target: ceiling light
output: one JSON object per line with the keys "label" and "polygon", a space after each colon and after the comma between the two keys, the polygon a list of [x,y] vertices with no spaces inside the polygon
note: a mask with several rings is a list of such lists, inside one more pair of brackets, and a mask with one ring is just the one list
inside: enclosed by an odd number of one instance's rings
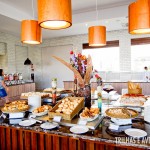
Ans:
{"label": "ceiling light", "polygon": [[34,20],[23,20],[21,24],[21,39],[22,43],[31,44],[40,44],[42,42],[41,35],[41,29],[39,25],[38,26],[38,21]]}
{"label": "ceiling light", "polygon": [[132,34],[145,34],[150,33],[150,0],[137,0],[137,1],[130,4],[129,7],[128,12],[129,10],[129,33]]}
{"label": "ceiling light", "polygon": [[[104,26],[91,26],[93,27],[89,27],[88,32],[88,36],[89,46],[94,46],[92,47],[99,46],[105,46],[106,44],[106,27]],[[98,22],[98,15],[97,4],[97,0],[96,1],[96,18]]]}
{"label": "ceiling light", "polygon": [[[42,41],[42,37],[41,28],[38,23],[38,21],[34,20],[23,20],[21,23],[21,42],[27,44],[40,44]],[[33,17],[34,19],[34,9],[33,0],[32,0],[32,5]]]}
{"label": "ceiling light", "polygon": [[67,28],[71,26],[72,24],[72,13],[71,4],[71,0],[38,0],[38,19],[39,25],[43,28],[50,29],[54,29],[54,30]]}
{"label": "ceiling light", "polygon": [[89,37],[89,46],[105,46],[106,44],[106,27],[104,26],[91,26],[93,27],[89,27],[88,35]]}

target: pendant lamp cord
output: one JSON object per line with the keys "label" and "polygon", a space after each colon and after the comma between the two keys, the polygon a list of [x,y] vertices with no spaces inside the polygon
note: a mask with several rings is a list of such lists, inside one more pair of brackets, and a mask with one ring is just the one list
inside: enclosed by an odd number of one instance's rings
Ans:
{"label": "pendant lamp cord", "polygon": [[35,18],[34,13],[34,7],[33,0],[32,1],[32,7],[33,19]]}
{"label": "pendant lamp cord", "polygon": [[97,0],[96,1],[96,19],[98,22],[98,11],[97,4]]}

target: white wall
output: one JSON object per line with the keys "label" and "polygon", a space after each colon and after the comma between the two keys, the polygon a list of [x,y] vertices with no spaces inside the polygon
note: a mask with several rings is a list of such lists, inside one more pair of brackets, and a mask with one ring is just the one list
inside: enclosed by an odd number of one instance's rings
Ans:
{"label": "white wall", "polygon": [[[17,70],[16,65],[18,62],[18,60],[16,60],[16,57],[22,57],[22,58],[26,55],[27,57],[27,51],[25,54],[21,49],[21,51],[18,55],[20,56],[16,56],[16,52],[15,53],[16,45],[22,46],[26,46],[28,49],[28,55],[35,67],[35,81],[37,85],[37,88],[41,88],[45,87],[42,84],[43,80],[42,63],[42,52],[45,47],[55,47],[59,47],[69,45],[73,45],[74,49],[77,49],[78,53],[82,51],[82,44],[84,43],[88,43],[88,38],[87,34],[83,35],[79,35],[66,37],[62,37],[58,38],[43,40],[42,44],[37,46],[33,46],[22,44],[20,43],[20,39],[11,35],[1,32],[0,33],[0,42],[5,42],[7,45],[7,52],[5,56],[0,56],[0,66],[4,68],[8,73],[11,72],[16,72]],[[119,40],[120,44],[120,70],[122,71],[131,72],[131,44],[130,39],[133,38],[146,37],[150,37],[150,35],[149,34],[145,35],[141,35],[137,36],[138,35],[133,36],[129,34],[127,30],[118,30],[120,31],[115,31],[107,32],[107,41],[118,40]],[[59,53],[54,53],[57,55],[61,57],[66,56],[64,57],[69,58],[69,52],[64,50]],[[59,74],[62,74],[62,72],[65,74],[70,74],[68,70],[63,71],[59,70]],[[59,69],[54,67],[51,71],[54,72]],[[68,75],[69,79],[68,77],[67,80],[71,80],[72,77]],[[53,51],[49,51],[48,55],[50,56]],[[134,76],[140,76],[135,74]],[[52,60],[53,64],[54,60]],[[124,76],[126,76],[125,73]],[[121,77],[124,78],[126,77]]]}
{"label": "white wall", "polygon": [[52,78],[57,78],[58,87],[64,88],[63,87],[63,81],[73,80],[73,75],[72,71],[71,71],[65,66],[61,63],[53,58],[51,57],[53,56],[57,56],[68,62],[69,62],[70,59],[68,53],[69,55],[70,50],[72,49],[72,45],[62,45],[64,46],[47,47],[42,48],[42,73],[43,79],[41,87],[43,88],[47,87],[47,88],[51,86],[51,82]]}

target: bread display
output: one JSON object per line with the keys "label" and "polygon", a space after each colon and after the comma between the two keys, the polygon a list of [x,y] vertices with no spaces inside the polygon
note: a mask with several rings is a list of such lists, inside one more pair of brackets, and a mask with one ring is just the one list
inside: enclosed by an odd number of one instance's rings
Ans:
{"label": "bread display", "polygon": [[32,111],[35,113],[40,113],[46,111],[50,111],[52,108],[52,106],[48,105],[44,105],[42,106],[37,108]]}
{"label": "bread display", "polygon": [[63,102],[59,104],[57,110],[56,108],[55,112],[67,114],[71,114],[73,111],[78,105],[81,101],[81,99],[78,99],[78,98],[74,100],[73,100],[69,98],[66,98],[61,101]]}
{"label": "bread display", "polygon": [[138,112],[134,110],[125,108],[110,108],[105,111],[106,115],[113,118],[122,119],[129,119],[134,118],[138,116]]}
{"label": "bread display", "polygon": [[88,109],[86,106],[85,108],[81,114],[80,115],[81,117],[86,118],[92,118],[99,114],[100,113],[99,108],[92,108]]}
{"label": "bread display", "polygon": [[49,94],[48,93],[34,92],[30,92],[26,93],[22,93],[21,95],[21,99],[28,99],[29,96],[32,96],[37,95],[41,97],[42,98],[49,97]]}
{"label": "bread display", "polygon": [[[72,90],[66,90],[62,88],[58,88],[56,89],[57,93],[72,93]],[[51,88],[47,88],[43,90],[43,92],[47,92],[52,93],[53,89]]]}
{"label": "bread display", "polygon": [[59,116],[63,116],[61,117],[66,120],[71,120],[84,106],[84,98],[82,97],[67,97],[63,99],[57,103],[49,113],[49,117],[52,118],[57,115]]}
{"label": "bread display", "polygon": [[[47,88],[42,91],[44,92],[52,92],[54,90],[51,88]],[[61,88],[57,88],[57,92],[60,92],[65,89]]]}
{"label": "bread display", "polygon": [[137,84],[130,81],[128,83],[128,93],[131,94],[142,94],[142,88],[141,88],[139,83],[137,83]]}
{"label": "bread display", "polygon": [[147,100],[145,96],[141,94],[126,94],[122,96],[121,95],[120,101],[119,101],[121,105],[130,106],[143,106],[146,101]]}
{"label": "bread display", "polygon": [[29,104],[28,106],[27,101],[19,100],[21,101],[17,100],[19,101],[15,101],[8,103],[4,104],[6,105],[1,109],[3,111],[1,112],[7,113],[18,112],[27,111],[29,108]]}

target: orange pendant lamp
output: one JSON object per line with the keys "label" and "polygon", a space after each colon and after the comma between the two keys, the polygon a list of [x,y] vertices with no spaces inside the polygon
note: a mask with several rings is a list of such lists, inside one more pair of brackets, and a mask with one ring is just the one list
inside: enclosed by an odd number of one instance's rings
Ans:
{"label": "orange pendant lamp", "polygon": [[89,27],[88,32],[89,46],[105,46],[106,44],[106,27],[104,26],[91,26],[93,27]]}
{"label": "orange pendant lamp", "polygon": [[38,23],[38,21],[34,20],[23,20],[21,23],[21,39],[22,43],[31,44],[40,44],[42,41],[42,37],[41,39],[42,35],[41,28]]}
{"label": "orange pendant lamp", "polygon": [[137,0],[137,1],[130,4],[129,7],[128,11],[129,15],[129,29],[128,29],[130,34],[146,34],[150,33],[150,0]]}
{"label": "orange pendant lamp", "polygon": [[[88,32],[88,36],[89,46],[95,47],[98,46],[105,46],[106,44],[106,27],[104,26],[91,26],[90,28],[89,26]],[[96,18],[98,22],[98,13],[97,4],[97,0],[96,1]]]}
{"label": "orange pendant lamp", "polygon": [[38,19],[39,25],[43,28],[56,30],[61,29],[67,28],[71,26],[72,24],[72,13],[71,4],[71,0],[38,0]]}

